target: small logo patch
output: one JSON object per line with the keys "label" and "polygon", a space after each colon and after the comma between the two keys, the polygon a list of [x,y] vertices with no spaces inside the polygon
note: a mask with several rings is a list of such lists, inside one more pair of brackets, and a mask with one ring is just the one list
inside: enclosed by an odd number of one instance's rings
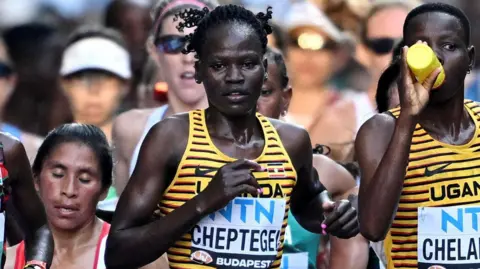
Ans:
{"label": "small logo patch", "polygon": [[198,250],[193,253],[192,253],[190,257],[192,261],[193,261],[200,264],[209,264],[214,261],[213,260],[211,256],[206,252],[201,250]]}

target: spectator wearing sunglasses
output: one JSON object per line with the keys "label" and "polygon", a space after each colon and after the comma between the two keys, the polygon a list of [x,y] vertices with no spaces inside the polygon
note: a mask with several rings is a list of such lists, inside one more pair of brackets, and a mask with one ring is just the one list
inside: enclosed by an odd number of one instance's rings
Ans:
{"label": "spectator wearing sunglasses", "polygon": [[[7,49],[3,41],[0,38],[0,119],[3,111],[7,102],[14,90],[16,81],[16,75],[12,66],[13,65],[8,55]],[[33,162],[35,156],[38,149],[42,142],[42,140],[40,137],[24,131],[13,125],[5,122],[1,122],[0,125],[0,131],[3,132],[8,133],[13,136],[20,140],[23,144],[26,150],[30,162]]]}
{"label": "spectator wearing sunglasses", "polygon": [[341,99],[341,95],[332,85],[330,80],[336,72],[341,69],[349,57],[348,52],[345,48],[345,35],[313,4],[305,0],[304,2],[294,3],[287,14],[284,25],[287,35],[286,61],[291,75],[292,86],[295,90],[285,121],[293,122],[303,126],[308,130],[312,141],[312,146],[319,144],[328,145],[331,151],[329,156],[338,161],[348,161],[344,145],[352,142],[352,135],[337,130],[344,125],[338,125],[340,113],[335,114],[331,113]]}
{"label": "spectator wearing sunglasses", "polygon": [[[174,14],[182,10],[189,8],[201,9],[206,7],[212,9],[218,5],[216,0],[158,0],[152,12],[153,28],[147,44],[150,55],[159,67],[160,72],[159,76],[169,85],[167,94],[168,104],[152,109],[138,109],[129,111],[122,114],[116,119],[113,131],[114,157],[117,162],[115,169],[115,186],[119,196],[125,187],[129,178],[135,167],[140,147],[146,135],[152,126],[167,116],[196,109],[208,107],[207,101],[203,85],[196,83],[194,77],[195,70],[194,66],[195,58],[190,54],[186,55],[181,53],[187,43],[184,35],[191,33],[193,29],[186,29],[182,35],[177,29],[178,22],[174,21]],[[108,211],[113,208],[103,208]]]}

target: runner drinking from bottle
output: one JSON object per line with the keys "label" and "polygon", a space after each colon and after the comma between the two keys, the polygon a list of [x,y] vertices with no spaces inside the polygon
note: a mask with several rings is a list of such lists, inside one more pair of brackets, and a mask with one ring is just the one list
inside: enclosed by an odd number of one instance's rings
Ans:
{"label": "runner drinking from bottle", "polygon": [[[360,187],[359,202],[360,226],[362,234],[371,241],[384,240],[387,268],[477,268],[480,264],[480,259],[474,249],[478,249],[478,230],[476,224],[479,200],[478,195],[480,135],[480,108],[478,104],[464,99],[464,78],[473,67],[475,52],[474,47],[470,45],[470,24],[463,12],[453,6],[435,3],[422,5],[410,12],[404,24],[404,43],[398,91],[400,98],[400,107],[375,116],[362,126],[356,141],[356,150],[363,175]],[[446,78],[440,88],[432,89],[440,70],[434,70],[424,82],[417,82],[406,62],[407,47],[423,41],[432,48],[444,69]]]}

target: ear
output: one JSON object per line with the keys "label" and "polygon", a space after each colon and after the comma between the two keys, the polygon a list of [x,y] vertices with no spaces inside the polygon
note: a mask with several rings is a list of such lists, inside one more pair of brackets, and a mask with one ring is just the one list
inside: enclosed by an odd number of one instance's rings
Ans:
{"label": "ear", "polygon": [[130,80],[126,80],[123,84],[122,86],[121,93],[121,99],[122,99],[129,93],[131,85],[131,81]]}
{"label": "ear", "polygon": [[101,201],[105,200],[108,194],[110,187],[110,185],[102,189],[102,192],[99,198],[99,201]]}
{"label": "ear", "polygon": [[475,63],[475,48],[472,44],[468,49],[469,63],[469,70],[473,70]]}
{"label": "ear", "polygon": [[292,96],[292,88],[289,84],[286,89],[283,90],[282,95],[283,107],[282,109],[286,112],[287,112],[289,107]]}
{"label": "ear", "polygon": [[195,74],[194,77],[197,84],[201,84],[203,81],[203,75],[201,74],[200,61],[196,60],[198,61],[195,61],[194,66],[195,70]]}
{"label": "ear", "polygon": [[268,61],[266,57],[265,56],[263,60],[263,64],[266,74],[268,71]]}
{"label": "ear", "polygon": [[40,185],[39,181],[39,177],[38,176],[34,174],[33,176],[34,182],[34,186],[36,191],[39,192],[40,186],[38,185]]}

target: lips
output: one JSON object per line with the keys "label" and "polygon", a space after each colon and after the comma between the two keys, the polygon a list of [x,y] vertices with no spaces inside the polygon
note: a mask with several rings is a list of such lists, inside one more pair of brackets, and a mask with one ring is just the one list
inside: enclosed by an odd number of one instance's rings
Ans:
{"label": "lips", "polygon": [[232,90],[230,91],[229,91],[224,94],[223,95],[227,97],[231,102],[236,103],[242,102],[245,101],[248,97],[249,93],[247,91],[241,90]]}
{"label": "lips", "polygon": [[195,73],[190,71],[187,71],[182,73],[181,72],[180,77],[182,79],[194,79]]}
{"label": "lips", "polygon": [[78,210],[79,212],[79,207],[71,205],[59,205],[54,207],[57,211],[61,217],[69,217],[76,213]]}

